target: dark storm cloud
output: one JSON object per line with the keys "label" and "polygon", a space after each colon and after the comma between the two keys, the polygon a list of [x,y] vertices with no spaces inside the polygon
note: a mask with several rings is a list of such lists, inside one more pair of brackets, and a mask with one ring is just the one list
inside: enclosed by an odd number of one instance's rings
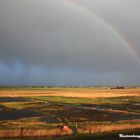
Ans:
{"label": "dark storm cloud", "polygon": [[[131,52],[112,31],[111,33],[106,26],[94,17],[70,4],[66,1],[62,0],[57,1],[55,0],[23,0],[2,0],[0,3],[0,84],[14,84],[25,85],[31,84],[70,85],[79,85],[81,82],[87,85],[98,84],[128,84],[132,82],[136,83],[139,82],[139,74],[140,66],[134,55]],[[112,22],[112,17],[117,20],[115,25],[120,25],[120,30],[125,25],[120,23],[119,17],[112,13],[104,13],[107,11],[107,7],[112,11],[117,10],[110,7],[117,3],[114,0],[101,3],[96,1],[91,1],[89,0],[84,3],[86,7],[90,4],[96,7],[97,12],[102,13],[105,18],[109,18]],[[135,7],[135,2],[129,1],[121,2],[124,4],[128,4],[130,8],[133,3]],[[129,37],[132,34],[122,29],[123,33]],[[134,27],[136,31],[136,35],[139,36],[138,29],[137,31],[138,25]],[[127,18],[128,22],[135,17],[133,17]],[[130,37],[133,43],[134,38]],[[118,2],[118,7],[122,3]],[[83,2],[79,0],[74,2]],[[106,7],[101,6],[104,3]],[[137,40],[136,43],[140,44]],[[127,29],[127,24],[125,24],[126,27]]]}

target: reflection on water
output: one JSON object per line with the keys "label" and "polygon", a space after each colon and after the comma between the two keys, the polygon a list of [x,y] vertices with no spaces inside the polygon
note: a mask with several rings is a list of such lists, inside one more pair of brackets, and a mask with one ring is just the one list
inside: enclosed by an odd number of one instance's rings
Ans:
{"label": "reflection on water", "polygon": [[[10,109],[2,105],[0,105],[0,121],[7,120],[12,120],[25,118],[32,117],[41,117],[40,120],[40,121],[44,121],[50,123],[58,123],[59,121],[54,117],[50,115],[45,113],[46,114],[39,112],[35,111],[31,109],[22,109],[18,110],[14,109]],[[31,101],[31,99],[20,97],[21,98],[17,97],[1,97],[0,100],[0,102],[16,102]]]}
{"label": "reflection on water", "polygon": [[10,120],[19,119],[27,117],[33,117],[44,116],[44,114],[36,112],[29,110],[7,110],[3,109],[2,111],[1,109],[0,116],[0,120]]}
{"label": "reflection on water", "polygon": [[0,97],[0,102],[19,102],[30,101],[31,99],[19,97]]}
{"label": "reflection on water", "polygon": [[53,117],[48,115],[46,115],[46,116],[41,118],[40,121],[44,121],[50,123],[56,123],[60,122]]}
{"label": "reflection on water", "polygon": [[4,107],[5,106],[0,105],[0,111],[2,111]]}
{"label": "reflection on water", "polygon": [[[15,109],[9,109],[6,107],[2,105],[0,105],[0,120],[10,120],[19,119],[27,117],[33,117],[44,116],[44,114],[30,110],[26,109],[17,110]],[[0,102],[18,102],[29,101],[30,99],[25,98],[13,97],[15,98],[7,97],[1,97],[0,100]]]}

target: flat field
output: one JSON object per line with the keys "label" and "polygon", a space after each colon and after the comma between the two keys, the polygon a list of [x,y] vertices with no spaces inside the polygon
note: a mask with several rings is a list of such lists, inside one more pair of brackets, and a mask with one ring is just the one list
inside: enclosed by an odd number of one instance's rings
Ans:
{"label": "flat field", "polygon": [[[92,134],[117,133],[131,131],[139,133],[140,131],[140,88],[128,89],[118,89],[96,88],[34,88],[16,88],[10,88],[6,89],[0,89],[0,137],[13,137],[46,136],[58,136],[76,134]],[[63,126],[69,127],[67,130],[63,130],[62,127]]]}
{"label": "flat field", "polygon": [[63,88],[60,87],[56,88],[9,88],[5,89],[5,88],[0,89],[0,97],[8,97],[6,96],[14,97],[37,96],[59,96],[70,97],[87,98],[98,98],[113,97],[130,96],[140,96],[140,88],[124,89],[117,89],[99,88]]}

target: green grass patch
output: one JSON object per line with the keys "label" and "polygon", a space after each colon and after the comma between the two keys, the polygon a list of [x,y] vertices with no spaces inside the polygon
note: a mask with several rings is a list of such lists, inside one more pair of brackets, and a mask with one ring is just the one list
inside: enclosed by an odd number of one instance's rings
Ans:
{"label": "green grass patch", "polygon": [[32,98],[41,100],[46,101],[48,101],[60,103],[77,104],[75,105],[84,104],[96,104],[100,105],[107,104],[125,104],[136,103],[140,103],[140,98],[136,97],[120,97],[104,98],[92,98],[94,99],[88,98],[84,98],[70,97],[54,96],[42,96],[38,97],[30,97]]}
{"label": "green grass patch", "polygon": [[36,102],[1,102],[0,105],[2,105],[10,109],[17,109],[17,110],[29,108],[35,108],[42,107],[42,104],[40,104]]}

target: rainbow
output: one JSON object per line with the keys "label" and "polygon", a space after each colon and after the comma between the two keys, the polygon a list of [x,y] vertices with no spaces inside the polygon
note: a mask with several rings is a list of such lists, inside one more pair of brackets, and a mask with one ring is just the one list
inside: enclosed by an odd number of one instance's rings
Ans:
{"label": "rainbow", "polygon": [[130,44],[130,43],[121,32],[117,29],[110,23],[100,16],[94,11],[89,9],[81,4],[73,1],[71,0],[64,0],[66,4],[73,6],[75,6],[77,9],[87,13],[89,16],[96,18],[97,21],[101,23],[110,31],[118,38],[125,47],[127,47],[127,48],[135,58],[138,63],[140,64],[140,56],[137,52],[136,48]]}

